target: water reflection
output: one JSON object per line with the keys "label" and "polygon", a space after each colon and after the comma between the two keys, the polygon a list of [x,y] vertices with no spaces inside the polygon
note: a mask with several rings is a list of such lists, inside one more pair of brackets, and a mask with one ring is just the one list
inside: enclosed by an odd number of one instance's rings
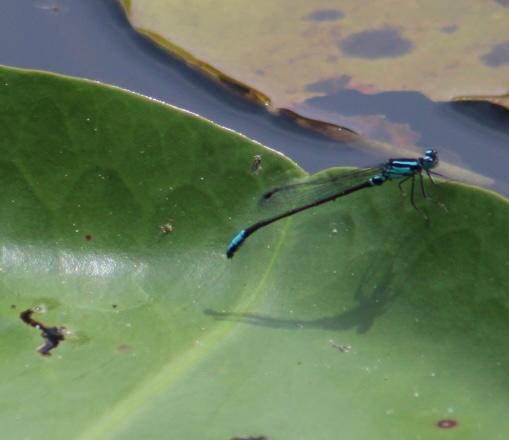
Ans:
{"label": "water reflection", "polygon": [[[506,165],[509,160],[509,111],[499,106],[484,102],[434,102],[419,92],[387,92],[370,95],[349,89],[337,90],[337,86],[340,82],[341,76],[337,82],[315,84],[315,88],[319,87],[324,91],[329,87],[329,93],[322,96],[309,99],[305,103],[319,111],[353,117],[381,115],[389,122],[407,126],[414,133],[417,140],[416,144],[422,148],[431,147],[439,149],[442,158],[450,162],[465,166],[483,175],[489,176],[495,179],[495,188],[505,194],[509,194],[509,176]],[[381,137],[379,141],[390,141]]]}

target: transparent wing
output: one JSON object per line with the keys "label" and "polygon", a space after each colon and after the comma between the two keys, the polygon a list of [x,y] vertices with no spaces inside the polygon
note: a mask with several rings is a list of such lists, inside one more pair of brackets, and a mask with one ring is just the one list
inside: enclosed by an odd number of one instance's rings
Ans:
{"label": "transparent wing", "polygon": [[383,165],[375,167],[355,169],[350,171],[335,170],[328,173],[292,182],[287,185],[273,188],[263,194],[260,200],[260,206],[263,211],[270,211],[274,212],[287,210],[295,207],[304,205],[329,196],[366,181],[371,177],[380,173],[383,169]]}

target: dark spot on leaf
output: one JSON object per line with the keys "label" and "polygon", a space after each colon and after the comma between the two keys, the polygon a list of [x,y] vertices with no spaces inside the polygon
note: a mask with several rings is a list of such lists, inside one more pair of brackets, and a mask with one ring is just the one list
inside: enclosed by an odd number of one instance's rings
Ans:
{"label": "dark spot on leaf", "polygon": [[36,349],[41,355],[45,356],[49,356],[51,355],[50,351],[57,347],[60,342],[64,340],[64,336],[63,331],[66,327],[47,327],[43,324],[33,319],[32,315],[35,311],[31,309],[27,309],[20,314],[20,317],[23,322],[41,331],[41,336],[43,337],[44,343]]}
{"label": "dark spot on leaf", "polygon": [[338,20],[344,17],[344,13],[342,11],[335,9],[319,9],[314,11],[305,17],[305,19],[315,21],[333,21]]}
{"label": "dark spot on leaf", "polygon": [[480,58],[487,66],[492,67],[498,67],[504,65],[509,64],[509,41],[501,43],[494,46],[490,52],[484,55],[480,56]]}
{"label": "dark spot on leaf", "polygon": [[458,422],[456,420],[452,419],[441,419],[443,420],[439,420],[436,424],[437,427],[443,429],[448,429],[456,427],[458,424]]}
{"label": "dark spot on leaf", "polygon": [[252,437],[254,436],[251,436],[247,437],[234,437],[230,440],[268,440],[268,437],[264,436]]}
{"label": "dark spot on leaf", "polygon": [[126,344],[120,344],[117,348],[118,351],[121,352],[127,352],[131,350],[131,346],[130,346]]}
{"label": "dark spot on leaf", "polygon": [[88,241],[92,240],[92,235],[88,234],[85,236],[86,241],[87,240]]}
{"label": "dark spot on leaf", "polygon": [[337,78],[333,78],[316,82],[306,85],[305,90],[311,92],[317,92],[321,93],[330,94],[338,92],[347,88],[348,84],[351,80],[351,76],[347,75],[342,75]]}
{"label": "dark spot on leaf", "polygon": [[444,33],[453,33],[457,31],[458,27],[457,25],[446,25],[448,26],[444,26],[439,30]]}
{"label": "dark spot on leaf", "polygon": [[118,307],[117,304],[112,304],[112,308],[115,309]]}
{"label": "dark spot on leaf", "polygon": [[15,304],[11,304],[10,308],[13,309],[17,308],[16,307],[16,305]]}
{"label": "dark spot on leaf", "polygon": [[301,366],[299,365],[302,365],[302,363],[303,362],[299,361],[298,360],[297,365]]}
{"label": "dark spot on leaf", "polygon": [[410,52],[414,46],[411,41],[401,36],[399,30],[392,28],[386,28],[382,29],[365,31],[353,34],[349,36],[338,44],[343,53],[349,56],[357,58],[365,58],[370,59],[400,57]]}

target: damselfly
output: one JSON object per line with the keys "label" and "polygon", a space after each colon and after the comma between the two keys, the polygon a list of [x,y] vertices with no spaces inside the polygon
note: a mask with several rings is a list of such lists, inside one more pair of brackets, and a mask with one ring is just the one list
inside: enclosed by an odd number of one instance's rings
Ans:
{"label": "damselfly", "polygon": [[269,201],[292,193],[311,194],[313,198],[299,204],[293,208],[256,223],[241,231],[233,238],[228,247],[226,254],[228,258],[232,258],[235,253],[248,237],[261,228],[282,219],[303,211],[337,199],[362,189],[379,186],[390,180],[400,180],[399,187],[401,193],[403,183],[411,178],[411,192],[410,199],[412,206],[427,219],[426,215],[415,205],[415,179],[418,175],[422,195],[426,198],[429,198],[426,193],[423,180],[423,172],[427,174],[431,182],[434,183],[431,174],[437,174],[430,171],[437,166],[439,162],[437,151],[430,149],[425,151],[424,156],[417,158],[390,159],[379,166],[370,168],[365,168],[333,177],[327,177],[312,179],[274,188],[263,194],[262,201]]}

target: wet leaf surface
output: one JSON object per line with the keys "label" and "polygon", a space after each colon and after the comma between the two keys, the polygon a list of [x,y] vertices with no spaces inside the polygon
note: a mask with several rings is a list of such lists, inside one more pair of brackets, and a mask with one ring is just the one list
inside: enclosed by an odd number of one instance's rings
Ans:
{"label": "wet leaf surface", "polygon": [[[268,438],[337,439],[338,433],[351,439],[404,437],[443,438],[444,430],[463,439],[502,438],[509,427],[506,365],[509,361],[508,271],[507,200],[487,191],[445,182],[429,190],[448,207],[448,214],[432,203],[418,202],[432,219],[426,224],[392,184],[362,192],[257,232],[231,262],[223,256],[230,238],[257,217],[257,198],[266,188],[305,174],[283,156],[199,118],[118,89],[40,73],[0,69],[1,170],[0,217],[0,338],[1,395],[0,418],[5,438]],[[44,322],[65,326],[70,333],[49,358],[34,351],[41,336],[19,320],[20,311],[45,306]],[[262,155],[262,167],[256,174],[250,170],[255,155]],[[170,221],[172,233],[160,231]]]}

